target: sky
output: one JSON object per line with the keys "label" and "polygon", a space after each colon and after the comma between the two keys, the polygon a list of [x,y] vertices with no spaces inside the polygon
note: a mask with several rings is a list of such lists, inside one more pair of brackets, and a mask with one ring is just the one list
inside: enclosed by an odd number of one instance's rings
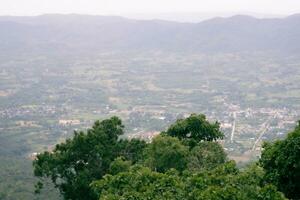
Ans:
{"label": "sky", "polygon": [[105,15],[147,14],[162,13],[227,13],[232,12],[247,13],[251,12],[256,13],[280,15],[288,15],[300,12],[300,0],[0,0],[0,15],[36,15],[54,13],[60,13],[64,14],[73,13],[82,14]]}

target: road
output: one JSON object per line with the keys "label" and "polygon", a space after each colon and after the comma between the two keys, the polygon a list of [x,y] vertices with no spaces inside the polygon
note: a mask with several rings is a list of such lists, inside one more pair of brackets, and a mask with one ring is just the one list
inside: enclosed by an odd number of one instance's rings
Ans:
{"label": "road", "polygon": [[263,123],[263,128],[261,129],[263,129],[260,134],[256,141],[255,140],[254,144],[252,148],[252,151],[254,151],[257,145],[262,138],[263,136],[270,127],[270,123],[272,119],[276,118],[277,114],[276,112],[274,116],[270,116],[267,120],[267,121]]}
{"label": "road", "polygon": [[232,142],[233,142],[234,134],[235,134],[236,122],[236,115],[237,117],[236,112],[233,112],[233,116],[234,120],[233,122],[231,135],[230,140]]}

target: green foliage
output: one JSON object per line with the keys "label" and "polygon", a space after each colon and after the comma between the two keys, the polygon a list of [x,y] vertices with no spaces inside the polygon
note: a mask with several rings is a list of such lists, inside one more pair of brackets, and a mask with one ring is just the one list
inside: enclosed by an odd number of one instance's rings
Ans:
{"label": "green foliage", "polygon": [[[191,173],[187,172],[182,175],[173,169],[164,173],[155,172],[148,168],[140,166],[133,166],[129,171],[120,173],[113,176],[111,175],[107,175],[101,180],[93,182],[92,187],[101,200],[107,200],[134,199],[143,200],[154,199],[171,200],[175,199],[186,200],[201,200],[205,199],[212,200],[250,200],[254,199],[263,200],[283,200],[285,199],[281,193],[277,192],[275,187],[271,185],[261,185],[261,181],[262,177],[261,173],[254,173],[262,170],[259,168],[251,168],[241,173],[236,167],[234,162],[229,162],[219,166],[213,170],[209,170],[202,173]],[[247,179],[252,172],[254,172],[251,179]]]}
{"label": "green foliage", "polygon": [[129,160],[135,163],[142,159],[143,157],[143,153],[144,149],[147,145],[145,141],[136,139],[132,139],[130,140],[119,140],[117,144],[117,151],[121,153],[119,154],[124,157],[127,160]]}
{"label": "green foliage", "polygon": [[189,154],[188,163],[188,169],[191,171],[198,171],[206,169],[212,169],[216,167],[221,164],[225,163],[226,159],[226,154],[223,149],[223,147],[219,144],[215,142],[200,142],[193,148]]}
{"label": "green foliage", "polygon": [[[78,199],[82,200],[87,199],[96,199],[93,193],[90,189],[89,184],[94,180],[100,179],[104,175],[108,173],[110,169],[112,161],[119,156],[123,156],[127,158],[132,158],[136,160],[141,150],[145,145],[145,143],[135,141],[131,142],[122,140],[118,140],[118,136],[123,135],[123,128],[124,128],[120,119],[116,117],[111,118],[100,122],[96,121],[92,128],[87,130],[87,133],[81,132],[76,132],[73,138],[68,140],[64,143],[56,145],[55,149],[51,152],[45,152],[38,155],[36,160],[33,162],[34,170],[34,174],[39,177],[49,177],[60,191],[65,199]],[[134,147],[129,147],[131,143]]]}
{"label": "green foliage", "polygon": [[144,164],[153,170],[160,172],[164,172],[172,168],[182,171],[186,168],[188,152],[188,148],[181,143],[177,138],[175,138],[168,136],[158,136],[153,139],[153,140],[151,144],[145,149],[145,159],[146,157]]}
{"label": "green foliage", "polygon": [[223,133],[219,130],[220,126],[219,122],[211,123],[207,120],[206,119],[205,115],[199,114],[201,115],[193,114],[189,117],[185,119],[180,119],[178,120],[172,125],[169,128],[164,134],[175,137],[179,138],[181,140],[185,140],[187,139],[192,141],[188,141],[189,143],[194,144],[201,141],[212,141],[223,138]]}
{"label": "green foliage", "polygon": [[127,161],[123,158],[125,157],[118,157],[110,164],[109,173],[110,174],[114,175],[119,173],[122,172],[128,171],[131,165],[131,162],[129,161]]}
{"label": "green foliage", "polygon": [[[192,115],[186,120],[178,121],[165,133],[154,138],[150,144],[139,140],[122,140],[118,137],[123,134],[123,126],[121,120],[115,117],[95,123],[87,132],[75,132],[74,137],[61,144],[57,145],[53,151],[39,154],[33,164],[35,175],[42,179],[50,178],[54,184],[58,188],[65,199],[91,200],[95,199],[108,200],[147,200],[151,199],[172,200],[250,200],[254,199],[263,200],[285,200],[284,196],[271,184],[264,181],[266,175],[261,167],[253,165],[240,172],[234,161],[227,161],[226,155],[221,146],[212,140],[222,137],[218,123],[210,124],[203,115]],[[169,134],[174,132],[169,130],[183,131],[179,128],[173,128],[187,123],[186,129],[190,130],[183,134]],[[39,191],[43,186],[43,182],[38,182],[35,189]]]}
{"label": "green foliage", "polygon": [[272,143],[265,143],[263,147],[264,147],[261,157],[260,162],[262,166],[266,172],[265,176],[267,180],[277,186],[279,190],[283,192],[288,198],[296,199],[300,199],[300,120],[298,125],[293,132],[289,133],[286,139]]}
{"label": "green foliage", "polygon": [[122,199],[126,200],[135,199],[166,199],[170,199],[179,200],[184,199],[184,187],[183,183],[177,173],[166,173],[166,174],[155,172],[148,168],[140,166],[134,166],[127,172],[120,173],[114,176],[110,175],[106,175],[102,180],[97,181],[92,184],[92,186],[100,198],[102,200],[118,200]]}

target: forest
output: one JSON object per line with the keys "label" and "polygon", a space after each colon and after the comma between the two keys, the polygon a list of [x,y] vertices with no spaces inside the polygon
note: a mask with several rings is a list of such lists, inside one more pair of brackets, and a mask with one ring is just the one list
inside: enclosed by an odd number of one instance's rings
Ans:
{"label": "forest", "polygon": [[120,118],[115,116],[101,121],[96,121],[93,126],[85,131],[74,131],[74,136],[55,146],[53,150],[40,153],[33,162],[34,175],[40,179],[36,184],[36,196],[44,192],[44,185],[48,186],[50,181],[57,188],[64,199],[84,200],[104,199],[115,200],[125,199],[134,200],[159,199],[163,200],[174,199],[198,200],[203,199],[226,200],[245,200],[250,199],[269,200],[300,199],[300,123],[289,133],[285,139],[264,143],[260,159],[246,166],[240,167],[234,161],[229,159],[220,143],[224,135],[221,131],[219,122],[211,122],[202,114],[191,114],[188,118],[179,119],[167,129],[156,136],[149,142],[137,139],[126,139],[122,137],[125,128]]}

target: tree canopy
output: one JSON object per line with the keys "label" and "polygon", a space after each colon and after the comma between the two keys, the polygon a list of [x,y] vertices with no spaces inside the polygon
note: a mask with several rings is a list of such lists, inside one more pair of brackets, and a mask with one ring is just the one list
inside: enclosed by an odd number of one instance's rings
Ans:
{"label": "tree canopy", "polygon": [[[82,132],[74,132],[74,137],[66,140],[66,142],[56,145],[55,149],[51,152],[45,152],[38,155],[36,160],[33,162],[34,170],[34,174],[39,177],[49,177],[60,191],[65,199],[77,199],[81,200],[88,199],[96,199],[96,198],[91,191],[89,186],[92,181],[102,178],[102,176],[108,173],[111,167],[111,162],[115,160],[116,157],[123,156],[134,163],[142,152],[142,150],[146,145],[144,141],[136,140],[129,141],[125,140],[118,140],[118,137],[123,134],[124,127],[120,119],[116,117],[113,117],[102,121],[96,121],[91,129],[88,129],[86,133]],[[37,183],[37,189],[41,189],[42,183]]]}
{"label": "tree canopy", "polygon": [[207,120],[205,115],[201,114],[199,115],[195,114],[191,114],[188,118],[184,119],[180,119],[176,121],[173,125],[172,124],[164,134],[175,137],[179,138],[180,140],[189,139],[195,141],[193,142],[208,141],[214,141],[218,139],[222,139],[224,135],[220,130],[220,124],[217,122],[211,123]]}
{"label": "tree canopy", "polygon": [[150,199],[173,200],[204,200],[202,199],[215,200],[285,200],[284,196],[276,190],[275,186],[262,184],[263,172],[261,168],[255,166],[241,173],[236,167],[233,161],[225,163],[212,170],[204,171],[201,173],[191,173],[187,171],[181,176],[176,170],[172,169],[165,173],[161,173],[153,171],[149,168],[140,166],[132,166],[129,171],[123,172],[116,175],[105,175],[101,180],[93,182],[91,185],[95,192],[100,198],[102,200],[118,200],[122,199],[131,200],[146,200]]}
{"label": "tree canopy", "polygon": [[[137,139],[128,140],[119,138],[124,132],[124,127],[121,120],[117,117],[95,122],[92,128],[84,132],[75,132],[73,137],[56,146],[53,151],[39,154],[33,163],[35,175],[43,180],[49,178],[59,190],[64,199],[81,200],[107,199],[112,200],[126,199],[143,200],[149,199],[176,200],[198,200],[202,199],[221,200],[246,200],[250,199],[267,200],[281,200],[285,199],[282,193],[278,192],[276,186],[269,182],[263,180],[270,175],[269,171],[265,174],[263,169],[256,165],[251,166],[242,171],[237,168],[234,161],[229,161],[223,149],[216,140],[223,137],[223,133],[219,129],[218,122],[212,124],[206,120],[205,115],[193,115],[185,119],[179,120],[167,130],[148,143]],[[38,182],[36,186],[38,191],[43,187],[42,182]],[[273,154],[266,149],[265,155]],[[296,155],[290,153],[291,158]],[[295,142],[290,141],[289,145]]]}
{"label": "tree canopy", "polygon": [[190,151],[187,165],[189,170],[192,171],[199,171],[207,169],[212,169],[216,167],[221,164],[225,163],[227,159],[226,153],[224,152],[223,148],[219,143],[215,142],[202,142],[198,144]]}
{"label": "tree canopy", "polygon": [[276,141],[272,143],[265,143],[263,147],[264,149],[261,156],[260,163],[266,172],[266,180],[267,180],[277,186],[279,190],[283,192],[288,198],[295,199],[300,199],[300,120],[294,131],[290,132],[286,139]]}
{"label": "tree canopy", "polygon": [[150,168],[155,171],[162,172],[164,172],[172,168],[182,171],[186,169],[188,154],[188,147],[184,146],[177,138],[175,138],[168,136],[157,136],[148,146],[145,150],[145,160],[144,164]]}

